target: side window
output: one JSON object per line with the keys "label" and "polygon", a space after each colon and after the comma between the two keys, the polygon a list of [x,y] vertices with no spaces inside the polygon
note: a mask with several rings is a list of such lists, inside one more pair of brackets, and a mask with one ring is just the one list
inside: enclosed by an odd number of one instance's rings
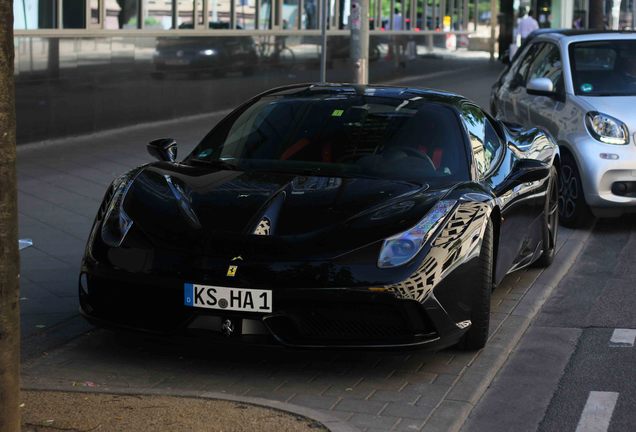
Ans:
{"label": "side window", "polygon": [[488,152],[484,144],[486,132],[486,118],[483,112],[477,107],[473,105],[465,105],[462,111],[462,119],[466,127],[472,149],[473,157],[479,176],[482,177],[489,169],[492,159],[492,154]]}
{"label": "side window", "polygon": [[526,83],[526,80],[528,75],[528,71],[535,58],[537,53],[545,44],[543,43],[535,43],[529,46],[524,56],[520,61],[514,74],[513,79],[511,83],[511,87],[515,88]]}
{"label": "side window", "polygon": [[493,126],[487,117],[485,120],[485,138],[484,143],[485,153],[489,155],[490,162],[489,171],[496,164],[498,160],[503,149],[502,143],[500,138]]}
{"label": "side window", "polygon": [[562,63],[559,48],[555,45],[548,43],[540,50],[529,68],[529,72],[527,78],[526,83],[530,80],[536,78],[547,78],[551,80],[557,93],[561,92],[563,88],[562,71]]}

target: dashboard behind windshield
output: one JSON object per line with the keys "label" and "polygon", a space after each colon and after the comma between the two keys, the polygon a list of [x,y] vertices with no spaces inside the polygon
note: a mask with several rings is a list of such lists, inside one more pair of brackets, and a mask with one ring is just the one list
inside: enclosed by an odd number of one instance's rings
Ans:
{"label": "dashboard behind windshield", "polygon": [[465,146],[458,118],[454,110],[442,104],[428,102],[419,97],[408,99],[366,95],[348,95],[329,94],[302,96],[293,94],[262,97],[229,117],[210,133],[192,153],[191,158],[212,163],[220,161],[244,170],[268,170],[313,175],[374,177],[425,183],[433,179],[458,181],[469,179]]}

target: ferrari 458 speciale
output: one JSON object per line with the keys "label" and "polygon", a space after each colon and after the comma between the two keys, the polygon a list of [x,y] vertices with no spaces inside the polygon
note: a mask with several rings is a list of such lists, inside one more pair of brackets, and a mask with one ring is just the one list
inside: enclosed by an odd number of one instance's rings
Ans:
{"label": "ferrari 458 speciale", "polygon": [[152,140],[147,149],[161,161],[140,166],[117,178],[107,190],[91,231],[78,281],[82,315],[96,325],[172,334],[195,333],[249,343],[278,343],[295,347],[428,347],[437,349],[457,344],[466,349],[483,348],[488,336],[491,290],[510,272],[532,264],[548,266],[554,256],[558,222],[558,149],[550,135],[539,129],[522,129],[493,119],[475,104],[458,95],[425,89],[339,84],[305,84],[278,88],[264,93],[243,104],[218,123],[184,160],[177,160],[176,143],[170,139]]}

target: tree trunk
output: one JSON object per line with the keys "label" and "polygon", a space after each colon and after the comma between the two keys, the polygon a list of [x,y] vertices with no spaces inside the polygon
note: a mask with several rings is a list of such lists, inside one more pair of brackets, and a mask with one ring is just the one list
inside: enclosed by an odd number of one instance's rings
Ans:
{"label": "tree trunk", "polygon": [[19,394],[20,332],[18,293],[19,262],[17,222],[16,145],[15,119],[14,64],[13,16],[13,0],[0,0],[0,432],[20,432]]}
{"label": "tree trunk", "polygon": [[592,29],[601,30],[605,29],[604,16],[603,6],[604,2],[603,0],[589,0],[589,28]]}

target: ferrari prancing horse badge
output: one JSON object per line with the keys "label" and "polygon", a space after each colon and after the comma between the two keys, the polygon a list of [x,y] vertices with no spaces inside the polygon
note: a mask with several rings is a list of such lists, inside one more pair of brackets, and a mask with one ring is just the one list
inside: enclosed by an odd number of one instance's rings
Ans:
{"label": "ferrari prancing horse badge", "polygon": [[227,272],[227,277],[233,277],[235,276],[238,269],[238,266],[234,265],[229,265]]}

